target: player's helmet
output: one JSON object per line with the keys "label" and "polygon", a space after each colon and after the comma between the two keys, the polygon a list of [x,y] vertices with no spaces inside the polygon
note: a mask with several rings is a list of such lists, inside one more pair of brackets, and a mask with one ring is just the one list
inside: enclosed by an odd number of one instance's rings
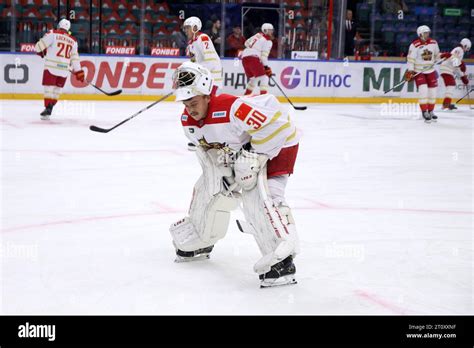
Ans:
{"label": "player's helmet", "polygon": [[417,33],[418,37],[420,37],[426,32],[430,33],[431,31],[429,27],[425,25],[424,25],[417,27]]}
{"label": "player's helmet", "polygon": [[469,51],[471,48],[471,41],[467,38],[463,38],[460,43],[462,46],[465,52]]}
{"label": "player's helmet", "polygon": [[69,32],[71,25],[70,21],[64,18],[60,20],[57,26],[58,29],[63,29]]}
{"label": "player's helmet", "polygon": [[185,26],[191,26],[191,27],[194,32],[194,26],[198,27],[197,28],[197,31],[200,31],[202,27],[202,23],[200,19],[197,17],[193,16],[186,19],[183,24],[183,28]]}
{"label": "player's helmet", "polygon": [[173,89],[175,89],[176,101],[180,101],[189,99],[197,95],[210,95],[213,87],[213,80],[210,71],[201,65],[191,62],[185,62],[177,68],[173,75]]}
{"label": "player's helmet", "polygon": [[261,28],[261,30],[264,34],[268,34],[269,30],[274,30],[274,28],[272,24],[270,23],[264,23]]}

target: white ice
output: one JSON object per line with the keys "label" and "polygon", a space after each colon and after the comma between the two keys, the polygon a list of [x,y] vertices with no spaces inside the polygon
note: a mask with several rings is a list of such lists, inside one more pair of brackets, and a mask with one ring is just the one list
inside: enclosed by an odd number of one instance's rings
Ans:
{"label": "white ice", "polygon": [[2,188],[1,225],[1,314],[407,314],[473,314],[473,111],[464,105],[456,112],[438,112],[439,122],[427,125],[417,117],[382,114],[380,105],[314,104],[294,116],[303,134],[296,168],[287,188],[287,199],[293,208],[301,242],[301,252],[296,259],[298,285],[260,290],[257,276],[252,269],[260,254],[252,236],[240,233],[232,221],[226,238],[216,245],[210,260],[191,263],[174,264],[174,252],[168,226],[185,215],[200,168],[194,155],[186,149],[187,142],[180,127],[181,105],[171,102],[163,103],[107,134],[90,132],[89,125],[112,126],[151,102],[116,102],[60,101],[50,122],[39,121],[42,100],[21,101],[1,100],[1,184]]}

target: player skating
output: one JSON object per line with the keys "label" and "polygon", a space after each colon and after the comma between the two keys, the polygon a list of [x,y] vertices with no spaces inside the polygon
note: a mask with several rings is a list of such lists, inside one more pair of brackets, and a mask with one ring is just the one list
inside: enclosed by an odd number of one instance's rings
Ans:
{"label": "player skating", "polygon": [[454,75],[459,74],[464,85],[468,86],[469,80],[466,71],[466,66],[463,60],[464,53],[469,51],[471,47],[471,41],[467,38],[460,40],[460,44],[451,51],[447,57],[448,59],[441,64],[440,68],[441,76],[446,87],[445,97],[443,101],[443,109],[453,110],[458,108],[451,102],[456,84]]}
{"label": "player skating", "polygon": [[58,100],[62,89],[70,72],[69,68],[71,65],[77,80],[84,82],[84,73],[81,68],[79,60],[77,40],[70,34],[69,30],[71,25],[69,20],[65,19],[61,19],[56,30],[50,30],[37,42],[35,48],[38,55],[45,59],[45,62],[42,83],[44,87],[44,102],[45,110],[40,114],[42,120],[49,120],[53,108]]}
{"label": "player skating", "polygon": [[258,84],[260,87],[260,94],[264,94],[267,93],[268,87],[268,82],[269,78],[272,74],[272,70],[268,65],[268,59],[272,46],[272,40],[274,37],[274,30],[273,25],[269,23],[264,23],[261,28],[261,32],[254,35],[245,41],[245,48],[241,55],[242,59],[242,63],[246,75],[249,80],[248,85],[247,83],[245,94],[249,95],[253,94],[254,89]]}
{"label": "player skating", "polygon": [[225,236],[229,224],[230,212],[235,209],[241,200],[246,221],[237,221],[240,231],[253,234],[263,256],[254,266],[263,287],[295,283],[295,267],[292,261],[299,249],[297,233],[291,211],[285,200],[285,189],[289,175],[293,172],[298,149],[298,133],[287,112],[273,95],[268,94],[254,97],[240,97],[224,94],[218,96],[211,94],[213,81],[210,72],[202,66],[187,61],[176,70],[173,78],[176,100],[182,101],[185,106],[181,119],[184,131],[189,140],[197,145],[197,154],[203,173],[195,185],[188,216],[172,225],[170,229],[178,261],[194,260],[208,257],[217,241]]}
{"label": "player skating", "polygon": [[410,46],[407,57],[407,70],[405,76],[406,81],[411,81],[413,78],[418,88],[419,98],[419,103],[425,123],[438,118],[433,111],[436,103],[437,81],[437,74],[434,67],[437,62],[440,58],[445,58],[448,54],[441,55],[439,49],[438,43],[430,37],[430,27],[423,25],[417,28],[418,39],[414,40]]}

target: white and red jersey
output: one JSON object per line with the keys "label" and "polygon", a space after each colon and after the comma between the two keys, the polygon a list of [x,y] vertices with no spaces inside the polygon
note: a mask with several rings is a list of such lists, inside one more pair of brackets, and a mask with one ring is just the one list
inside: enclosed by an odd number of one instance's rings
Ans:
{"label": "white and red jersey", "polygon": [[199,32],[195,34],[194,40],[189,40],[186,52],[187,56],[190,56],[194,62],[199,64],[205,67],[211,72],[213,79],[215,85],[220,88],[222,87],[223,76],[222,75],[222,67],[221,63],[220,58],[209,36],[203,33]]}
{"label": "white and red jersey", "polygon": [[[438,44],[435,40],[429,38],[428,40],[424,41],[417,39],[413,41],[409,48],[407,59],[407,69],[417,72],[421,72],[422,71],[427,74],[433,72],[436,68],[426,69],[440,59],[440,52]],[[422,70],[427,69],[426,72]]]}
{"label": "white and red jersey", "polygon": [[59,30],[50,30],[37,42],[35,47],[37,52],[47,50],[47,53],[45,57],[45,64],[44,68],[54,75],[62,77],[67,77],[70,73],[69,68],[71,64],[74,72],[81,70],[81,68],[79,60],[77,40],[66,31],[58,29]]}
{"label": "white and red jersey", "polygon": [[460,72],[460,67],[463,63],[464,50],[463,49],[461,45],[460,45],[456,47],[449,53],[451,53],[451,57],[443,62],[440,67],[440,73],[448,74],[454,76],[455,73],[460,73],[458,74],[462,75],[464,74]]}
{"label": "white and red jersey", "polygon": [[249,142],[253,150],[261,154],[266,154],[271,159],[278,155],[281,149],[298,144],[299,134],[289,113],[278,101],[275,96],[268,94],[250,97],[238,97],[225,94],[217,96],[212,96],[209,105],[207,116],[199,121],[194,120],[184,109],[181,120],[186,136],[195,144],[210,148],[228,148],[234,151],[238,151]]}
{"label": "white and red jersey", "polygon": [[251,56],[255,56],[259,58],[264,66],[268,66],[268,59],[273,43],[268,35],[264,34],[260,32],[251,37],[245,41],[245,47],[246,47],[242,53],[241,57]]}

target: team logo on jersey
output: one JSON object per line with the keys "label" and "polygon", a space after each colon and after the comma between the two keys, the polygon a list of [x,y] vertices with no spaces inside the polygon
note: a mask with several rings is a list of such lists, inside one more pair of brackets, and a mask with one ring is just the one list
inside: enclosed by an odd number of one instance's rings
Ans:
{"label": "team logo on jersey", "polygon": [[181,122],[182,121],[184,122],[188,120],[188,116],[184,114],[183,114],[181,118]]}
{"label": "team logo on jersey", "polygon": [[301,80],[301,75],[299,70],[293,67],[287,67],[281,72],[280,79],[285,88],[292,89],[296,88],[299,84]]}
{"label": "team logo on jersey", "polygon": [[423,54],[422,52],[421,56],[423,59],[423,60],[427,61],[431,61],[433,53],[427,49],[424,49]]}
{"label": "team logo on jersey", "polygon": [[227,113],[227,111],[215,111],[217,112],[213,112],[211,117],[214,118],[225,118]]}
{"label": "team logo on jersey", "polygon": [[225,143],[213,142],[209,143],[205,138],[204,136],[197,141],[199,141],[199,145],[203,147],[206,151],[211,149],[215,149],[222,150],[225,152],[231,151],[227,144]]}

